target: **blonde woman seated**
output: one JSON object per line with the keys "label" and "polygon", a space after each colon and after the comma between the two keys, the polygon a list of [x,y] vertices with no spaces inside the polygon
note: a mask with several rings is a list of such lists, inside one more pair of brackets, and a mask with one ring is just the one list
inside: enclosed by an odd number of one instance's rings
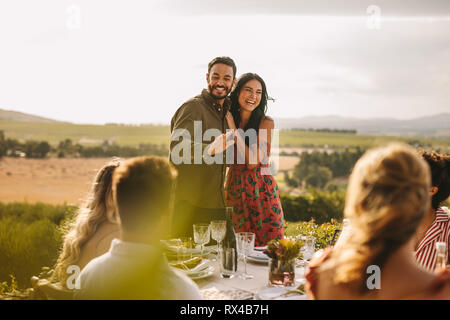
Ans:
{"label": "blonde woman seated", "polygon": [[[93,259],[107,252],[114,238],[119,238],[120,234],[118,221],[119,219],[115,209],[112,193],[112,178],[115,168],[119,166],[119,160],[114,160],[101,168],[96,175],[89,194],[85,203],[78,211],[71,225],[64,237],[63,247],[56,264],[55,269],[50,281],[45,279],[32,278],[32,282],[37,298],[45,298],[49,297],[57,299],[70,299],[72,296],[72,290],[67,290],[67,281],[74,271],[67,268],[70,266],[77,266],[81,271],[85,265]],[[75,285],[75,276],[74,279],[72,284]]]}
{"label": "blonde woman seated", "polygon": [[326,249],[322,254],[311,261],[306,276],[306,288],[310,299],[450,299],[450,272],[444,270],[439,273],[432,273],[422,268],[417,264],[414,254],[414,247],[416,243],[416,233],[419,225],[425,216],[430,204],[430,169],[413,148],[395,144],[369,151],[358,161],[350,177],[345,210],[345,215],[352,227],[349,229],[350,235],[344,238],[338,247]]}

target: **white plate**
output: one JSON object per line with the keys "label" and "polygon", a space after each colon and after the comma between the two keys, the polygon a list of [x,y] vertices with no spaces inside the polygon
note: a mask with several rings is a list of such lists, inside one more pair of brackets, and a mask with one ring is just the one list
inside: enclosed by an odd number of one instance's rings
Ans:
{"label": "white plate", "polygon": [[187,273],[185,274],[188,276],[192,279],[194,280],[206,278],[210,276],[214,273],[214,269],[215,270],[213,266],[209,266],[208,268],[203,271],[192,275]]}
{"label": "white plate", "polygon": [[260,247],[255,247],[254,250],[257,251],[263,251],[267,249],[267,246],[262,246]]}
{"label": "white plate", "polygon": [[[203,251],[203,255],[200,253],[202,252],[200,247],[193,248],[185,250],[189,253],[189,255],[193,257],[198,256],[206,256],[213,252],[215,248],[215,246],[205,246]],[[166,255],[171,258],[176,258],[177,256],[177,251],[178,247],[173,245],[167,240],[161,240],[161,242],[164,246],[166,250]]]}
{"label": "white plate", "polygon": [[263,264],[268,264],[269,260],[269,257],[263,253],[258,251],[254,251],[252,254],[247,257],[247,261],[248,260],[251,262]]}
{"label": "white plate", "polygon": [[258,251],[254,251],[248,256],[254,259],[263,260],[267,260],[268,262],[269,258],[265,253]]}
{"label": "white plate", "polygon": [[294,294],[283,297],[281,295],[289,290],[292,290],[296,288],[294,287],[270,287],[262,290],[258,292],[255,296],[255,300],[307,300],[307,298],[306,294],[302,295],[298,294]]}

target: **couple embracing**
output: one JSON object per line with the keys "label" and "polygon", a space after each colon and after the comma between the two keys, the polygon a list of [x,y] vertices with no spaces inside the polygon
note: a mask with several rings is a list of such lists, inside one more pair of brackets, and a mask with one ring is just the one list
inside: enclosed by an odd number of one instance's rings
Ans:
{"label": "couple embracing", "polygon": [[[171,121],[170,159],[178,170],[178,178],[175,196],[173,236],[186,236],[192,234],[192,224],[224,219],[224,207],[233,207],[233,221],[236,232],[255,232],[255,246],[265,246],[271,239],[284,237],[284,220],[278,187],[275,180],[268,169],[268,158],[270,154],[274,125],[274,121],[266,115],[268,95],[265,83],[261,77],[254,73],[245,73],[236,80],[236,65],[230,57],[217,57],[208,64],[208,71],[206,75],[207,89],[203,89],[200,95],[190,99],[177,110]],[[186,137],[202,136],[201,141],[191,138],[188,158],[177,147],[183,137],[177,134],[181,130],[187,133]],[[211,129],[220,134],[212,141],[205,139],[209,136],[202,134]],[[192,156],[199,150],[201,151],[200,161]],[[212,156],[223,161],[210,161]]]}

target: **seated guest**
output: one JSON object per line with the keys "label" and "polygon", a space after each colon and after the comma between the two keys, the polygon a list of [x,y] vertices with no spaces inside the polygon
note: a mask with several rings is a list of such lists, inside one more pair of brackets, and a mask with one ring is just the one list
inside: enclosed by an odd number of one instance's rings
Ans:
{"label": "seated guest", "polygon": [[113,239],[119,237],[119,230],[118,217],[115,208],[112,193],[112,176],[114,171],[119,165],[119,161],[113,160],[101,168],[98,172],[92,184],[91,189],[85,202],[77,212],[65,235],[61,252],[59,256],[52,276],[50,280],[33,277],[32,282],[35,291],[40,298],[70,299],[72,294],[70,291],[64,291],[64,289],[68,289],[67,282],[73,271],[67,269],[70,266],[75,265],[81,270],[90,260],[107,252]]}
{"label": "seated guest", "polygon": [[395,144],[375,149],[366,153],[356,164],[350,177],[344,214],[351,224],[350,233],[338,247],[325,249],[322,254],[313,258],[306,274],[306,288],[310,299],[450,299],[450,272],[444,270],[439,273],[432,273],[420,267],[416,262],[413,252],[416,241],[415,234],[429,207],[430,171],[425,161],[421,159],[414,149],[402,145]]}
{"label": "seated guest", "polygon": [[75,299],[200,299],[199,291],[194,282],[180,272],[171,269],[159,246],[159,240],[167,236],[167,228],[170,224],[173,190],[176,179],[176,170],[165,159],[154,157],[141,157],[128,160],[122,164],[114,173],[113,180],[113,195],[120,219],[120,239],[114,239],[108,252],[88,263],[81,273],[79,278],[80,288],[75,294]]}
{"label": "seated guest", "polygon": [[446,242],[448,251],[447,260],[448,265],[450,262],[450,218],[447,208],[440,205],[449,197],[450,191],[450,156],[421,151],[420,154],[430,167],[431,173],[431,190],[430,188],[431,201],[426,216],[419,226],[416,241],[415,252],[417,260],[421,266],[431,271],[435,270],[436,266],[436,242]]}

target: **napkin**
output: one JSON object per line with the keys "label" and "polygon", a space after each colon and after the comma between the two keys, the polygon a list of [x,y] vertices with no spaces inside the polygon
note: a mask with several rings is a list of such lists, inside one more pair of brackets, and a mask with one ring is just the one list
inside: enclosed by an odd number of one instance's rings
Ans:
{"label": "napkin", "polygon": [[234,288],[219,288],[214,286],[207,288],[201,290],[201,294],[203,299],[208,300],[249,300],[253,299],[254,293],[240,289]]}

